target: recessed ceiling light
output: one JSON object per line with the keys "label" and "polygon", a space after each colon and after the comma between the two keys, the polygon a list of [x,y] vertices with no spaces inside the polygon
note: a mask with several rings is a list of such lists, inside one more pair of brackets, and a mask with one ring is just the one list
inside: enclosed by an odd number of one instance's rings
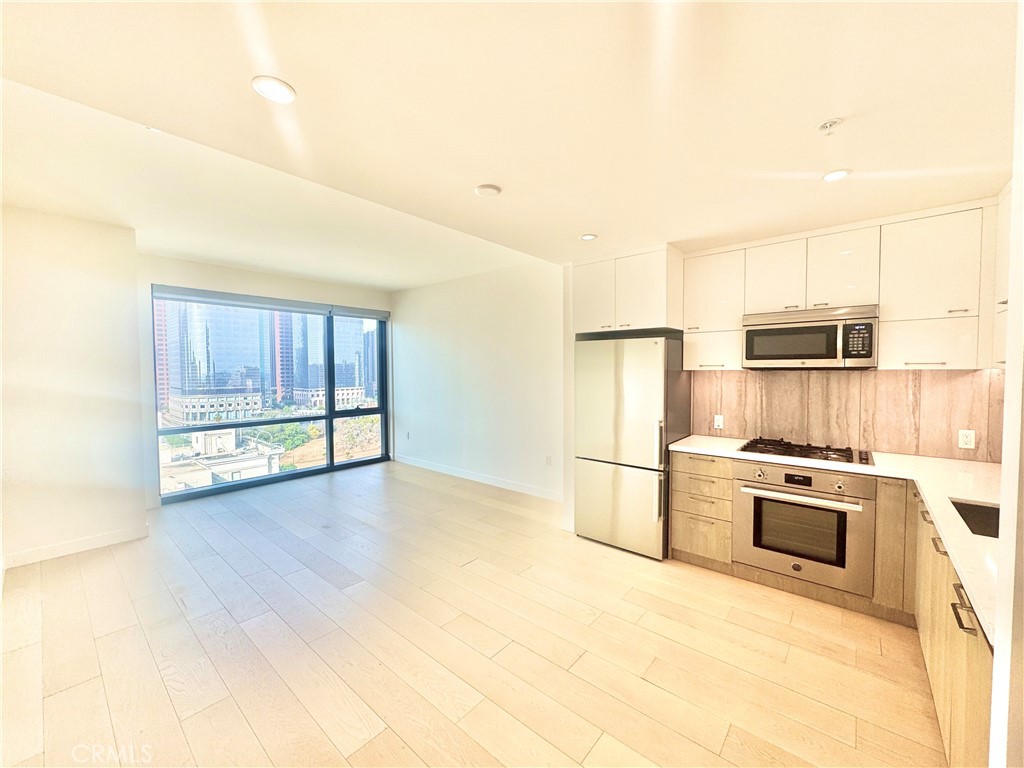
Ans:
{"label": "recessed ceiling light", "polygon": [[501,194],[502,190],[499,186],[492,184],[482,184],[475,187],[474,191],[477,196],[484,197],[495,197]]}
{"label": "recessed ceiling light", "polygon": [[253,78],[252,83],[252,87],[258,94],[271,101],[280,104],[288,104],[293,102],[296,97],[296,92],[288,83],[275,77],[263,75]]}
{"label": "recessed ceiling light", "polygon": [[579,236],[581,240],[586,241],[591,241],[597,239],[598,235],[590,233],[586,233]]}
{"label": "recessed ceiling light", "polygon": [[838,169],[826,173],[822,178],[823,181],[829,182],[833,182],[841,180],[847,177],[851,171],[847,169]]}

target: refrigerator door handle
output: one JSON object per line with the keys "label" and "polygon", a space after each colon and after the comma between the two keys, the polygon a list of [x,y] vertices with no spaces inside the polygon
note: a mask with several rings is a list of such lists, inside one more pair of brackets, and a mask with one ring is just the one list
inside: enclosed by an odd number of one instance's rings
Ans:
{"label": "refrigerator door handle", "polygon": [[664,420],[658,420],[658,432],[657,437],[658,441],[657,448],[657,453],[658,459],[657,463],[658,469],[663,471],[665,469],[664,454]]}
{"label": "refrigerator door handle", "polygon": [[664,496],[665,476],[663,472],[659,472],[658,477],[658,482],[657,505],[655,513],[653,517],[654,523],[659,521],[663,518]]}

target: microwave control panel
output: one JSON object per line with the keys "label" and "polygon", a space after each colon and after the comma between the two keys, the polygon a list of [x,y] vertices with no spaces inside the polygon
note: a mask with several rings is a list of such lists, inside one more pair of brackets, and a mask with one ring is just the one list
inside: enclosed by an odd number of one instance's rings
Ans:
{"label": "microwave control panel", "polygon": [[871,358],[874,354],[873,348],[874,324],[869,322],[861,323],[844,323],[843,328],[843,358]]}

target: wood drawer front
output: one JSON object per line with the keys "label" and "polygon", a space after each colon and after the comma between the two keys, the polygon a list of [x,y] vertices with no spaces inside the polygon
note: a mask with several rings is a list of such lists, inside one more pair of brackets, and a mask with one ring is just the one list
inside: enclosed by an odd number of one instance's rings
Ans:
{"label": "wood drawer front", "polygon": [[672,484],[672,490],[692,495],[705,496],[730,501],[732,497],[732,478],[711,477],[673,472],[671,480]]}
{"label": "wood drawer front", "polygon": [[712,518],[732,522],[732,502],[722,499],[695,495],[681,491],[673,490],[671,496],[671,509],[699,516]]}
{"label": "wood drawer front", "polygon": [[728,522],[682,512],[674,512],[672,516],[671,534],[670,536],[672,548],[726,563],[731,563],[731,550],[732,524]]}
{"label": "wood drawer front", "polygon": [[711,456],[701,456],[687,453],[675,452],[672,458],[672,471],[728,479],[732,479],[732,460]]}

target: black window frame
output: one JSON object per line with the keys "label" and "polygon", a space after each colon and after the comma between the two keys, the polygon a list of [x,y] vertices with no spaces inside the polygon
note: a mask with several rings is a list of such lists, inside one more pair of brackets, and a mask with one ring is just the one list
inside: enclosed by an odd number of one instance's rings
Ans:
{"label": "black window frame", "polygon": [[[391,460],[389,397],[388,313],[348,308],[329,307],[313,313],[323,318],[324,368],[325,398],[323,414],[281,418],[238,420],[170,427],[157,427],[157,467],[160,472],[159,443],[161,437],[222,430],[323,421],[325,430],[326,461],[323,466],[283,471],[247,480],[230,481],[164,493],[158,491],[161,505],[188,500],[383,462]],[[376,321],[377,403],[377,407],[336,408],[336,383],[334,333],[336,317]],[[335,463],[334,428],[336,420],[379,414],[381,427],[381,455]],[[242,295],[218,294],[201,290],[169,289],[153,285],[150,305],[151,317],[155,317],[154,302],[158,300],[187,301],[224,304],[230,306],[255,306],[263,309],[287,312],[309,312],[307,304]],[[154,379],[155,402],[159,408],[159,384],[156,374],[156,330],[154,326],[151,342],[154,346]],[[214,303],[208,298],[214,295],[219,298]],[[165,290],[171,290],[174,295],[163,295]],[[232,297],[239,301],[233,304]]]}

